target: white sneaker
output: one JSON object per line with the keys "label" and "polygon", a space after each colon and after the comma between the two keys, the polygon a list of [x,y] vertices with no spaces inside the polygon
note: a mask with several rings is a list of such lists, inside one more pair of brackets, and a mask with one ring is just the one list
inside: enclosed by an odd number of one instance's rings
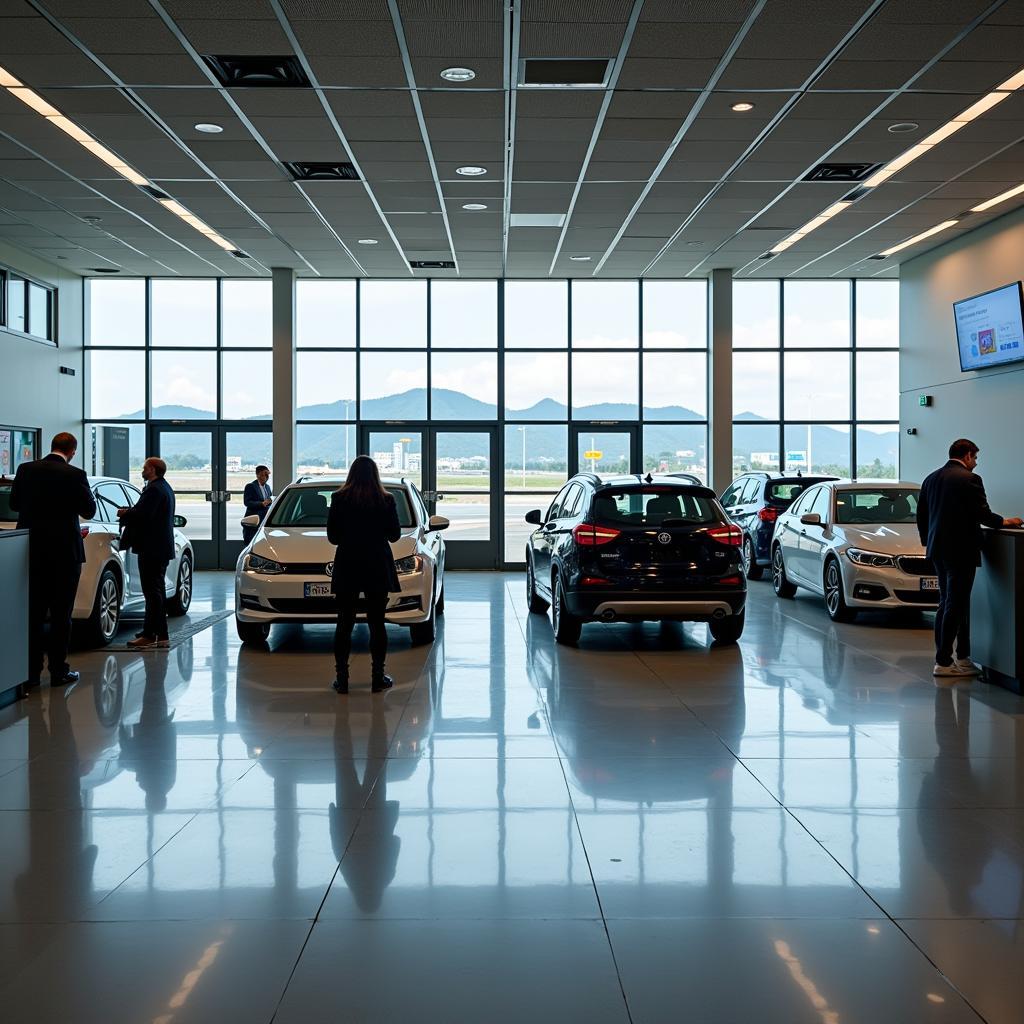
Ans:
{"label": "white sneaker", "polygon": [[957,658],[954,662],[955,666],[966,674],[976,675],[980,675],[982,670],[980,665],[979,665],[969,658]]}
{"label": "white sneaker", "polygon": [[976,674],[973,670],[961,668],[955,661],[952,665],[945,666],[935,663],[933,670],[933,676],[938,677],[964,677]]}

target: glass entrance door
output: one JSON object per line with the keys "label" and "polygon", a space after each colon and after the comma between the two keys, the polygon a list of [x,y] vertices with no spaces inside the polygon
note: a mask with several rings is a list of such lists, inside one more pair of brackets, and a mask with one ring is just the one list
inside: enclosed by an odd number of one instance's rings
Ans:
{"label": "glass entrance door", "polygon": [[240,520],[246,514],[243,495],[245,485],[255,479],[255,465],[271,465],[272,433],[265,427],[244,427],[154,424],[148,450],[168,463],[167,478],[176,494],[176,512],[188,520],[183,530],[193,544],[197,569],[233,569],[243,546]]}
{"label": "glass entrance door", "polygon": [[573,424],[570,429],[570,459],[576,461],[571,467],[572,472],[588,472],[606,476],[640,472],[640,449],[638,428],[634,426],[611,426],[603,424]]}

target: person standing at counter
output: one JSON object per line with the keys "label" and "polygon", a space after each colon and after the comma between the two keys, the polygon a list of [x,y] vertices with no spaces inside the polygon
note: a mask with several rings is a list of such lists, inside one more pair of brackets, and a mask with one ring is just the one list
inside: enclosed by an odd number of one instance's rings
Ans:
{"label": "person standing at counter", "polygon": [[53,437],[50,454],[40,460],[23,464],[18,468],[10,494],[10,507],[18,513],[17,528],[29,530],[29,671],[28,686],[39,685],[43,664],[45,619],[49,612],[50,628],[47,658],[52,686],[76,683],[80,673],[71,670],[67,662],[73,608],[85,554],[80,518],[90,519],[95,515],[96,506],[86,472],[70,464],[77,451],[77,439],[71,433],[61,432]]}
{"label": "person standing at counter", "polygon": [[917,511],[917,522],[920,538],[937,574],[940,598],[935,621],[936,656],[933,674],[938,677],[964,677],[978,674],[980,668],[970,659],[970,600],[977,567],[981,564],[982,528],[1021,527],[1021,518],[1002,518],[989,507],[981,478],[973,472],[978,462],[979,448],[973,441],[962,438],[951,443],[948,463],[929,475],[922,484]]}

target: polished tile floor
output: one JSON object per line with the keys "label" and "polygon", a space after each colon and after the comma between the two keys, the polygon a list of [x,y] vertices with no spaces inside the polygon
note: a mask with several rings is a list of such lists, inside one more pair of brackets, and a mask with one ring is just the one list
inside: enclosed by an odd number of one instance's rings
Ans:
{"label": "polished tile floor", "polygon": [[[547,619],[527,614],[520,575],[449,574],[444,628],[433,648],[411,648],[404,631],[392,630],[394,691],[370,697],[365,630],[359,630],[352,696],[333,695],[329,629],[277,629],[268,650],[240,649],[230,617],[169,652],[79,654],[82,682],[70,692],[44,689],[0,714],[0,1019],[6,1022],[434,1022],[721,1022],[725,1024],[911,1024],[962,1021],[1019,1024],[1024,1015],[1024,700],[982,684],[935,686],[927,621],[879,619],[834,627],[816,599],[777,602],[767,584],[752,584],[747,631],[737,648],[710,648],[704,626],[588,626],[578,650],[556,648]],[[200,575],[195,615],[231,606],[230,575]]]}

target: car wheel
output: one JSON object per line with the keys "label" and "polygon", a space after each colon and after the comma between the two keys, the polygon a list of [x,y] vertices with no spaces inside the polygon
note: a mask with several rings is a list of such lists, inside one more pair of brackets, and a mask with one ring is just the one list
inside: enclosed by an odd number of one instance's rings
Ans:
{"label": "car wheel", "polygon": [[796,586],[788,579],[785,569],[781,545],[776,545],[773,550],[772,557],[772,578],[773,588],[777,596],[781,598],[792,598],[796,592]]}
{"label": "car wheel", "polygon": [[566,645],[575,645],[581,637],[582,620],[570,613],[565,607],[564,590],[560,579],[556,575],[553,580],[552,589],[552,626],[556,642]]}
{"label": "car wheel", "polygon": [[167,604],[167,613],[172,616],[181,616],[187,613],[191,604],[193,589],[193,571],[192,562],[186,554],[181,560],[178,573],[177,585],[174,597]]}
{"label": "car wheel", "polygon": [[95,647],[105,646],[110,643],[118,629],[121,613],[121,591],[117,575],[112,569],[106,568],[101,575],[92,611],[89,617],[83,625],[84,641],[88,646]]}
{"label": "car wheel", "polygon": [[709,630],[714,641],[721,644],[733,644],[739,639],[743,632],[745,624],[745,608],[738,613],[709,622]]}
{"label": "car wheel", "polygon": [[536,584],[535,573],[532,559],[527,555],[526,588],[528,605],[528,609],[531,613],[542,614],[547,611],[549,606],[547,601],[540,597],[536,589]]}
{"label": "car wheel", "polygon": [[742,559],[743,569],[747,579],[752,580],[759,580],[763,577],[764,571],[764,567],[756,565],[753,543],[748,535],[744,541],[742,552]]}
{"label": "car wheel", "polygon": [[434,641],[436,632],[436,602],[432,602],[430,614],[427,620],[409,625],[411,643],[415,646],[429,645]]}
{"label": "car wheel", "polygon": [[830,558],[826,564],[824,576],[825,606],[830,618],[836,622],[850,622],[856,618],[857,613],[847,605],[841,573],[839,566],[834,558]]}
{"label": "car wheel", "polygon": [[236,626],[239,639],[244,643],[259,645],[265,643],[270,633],[270,624],[264,623],[249,623],[241,621],[236,618]]}
{"label": "car wheel", "polygon": [[442,582],[441,591],[435,606],[435,613],[439,616],[444,614],[445,602],[445,595],[444,586]]}

